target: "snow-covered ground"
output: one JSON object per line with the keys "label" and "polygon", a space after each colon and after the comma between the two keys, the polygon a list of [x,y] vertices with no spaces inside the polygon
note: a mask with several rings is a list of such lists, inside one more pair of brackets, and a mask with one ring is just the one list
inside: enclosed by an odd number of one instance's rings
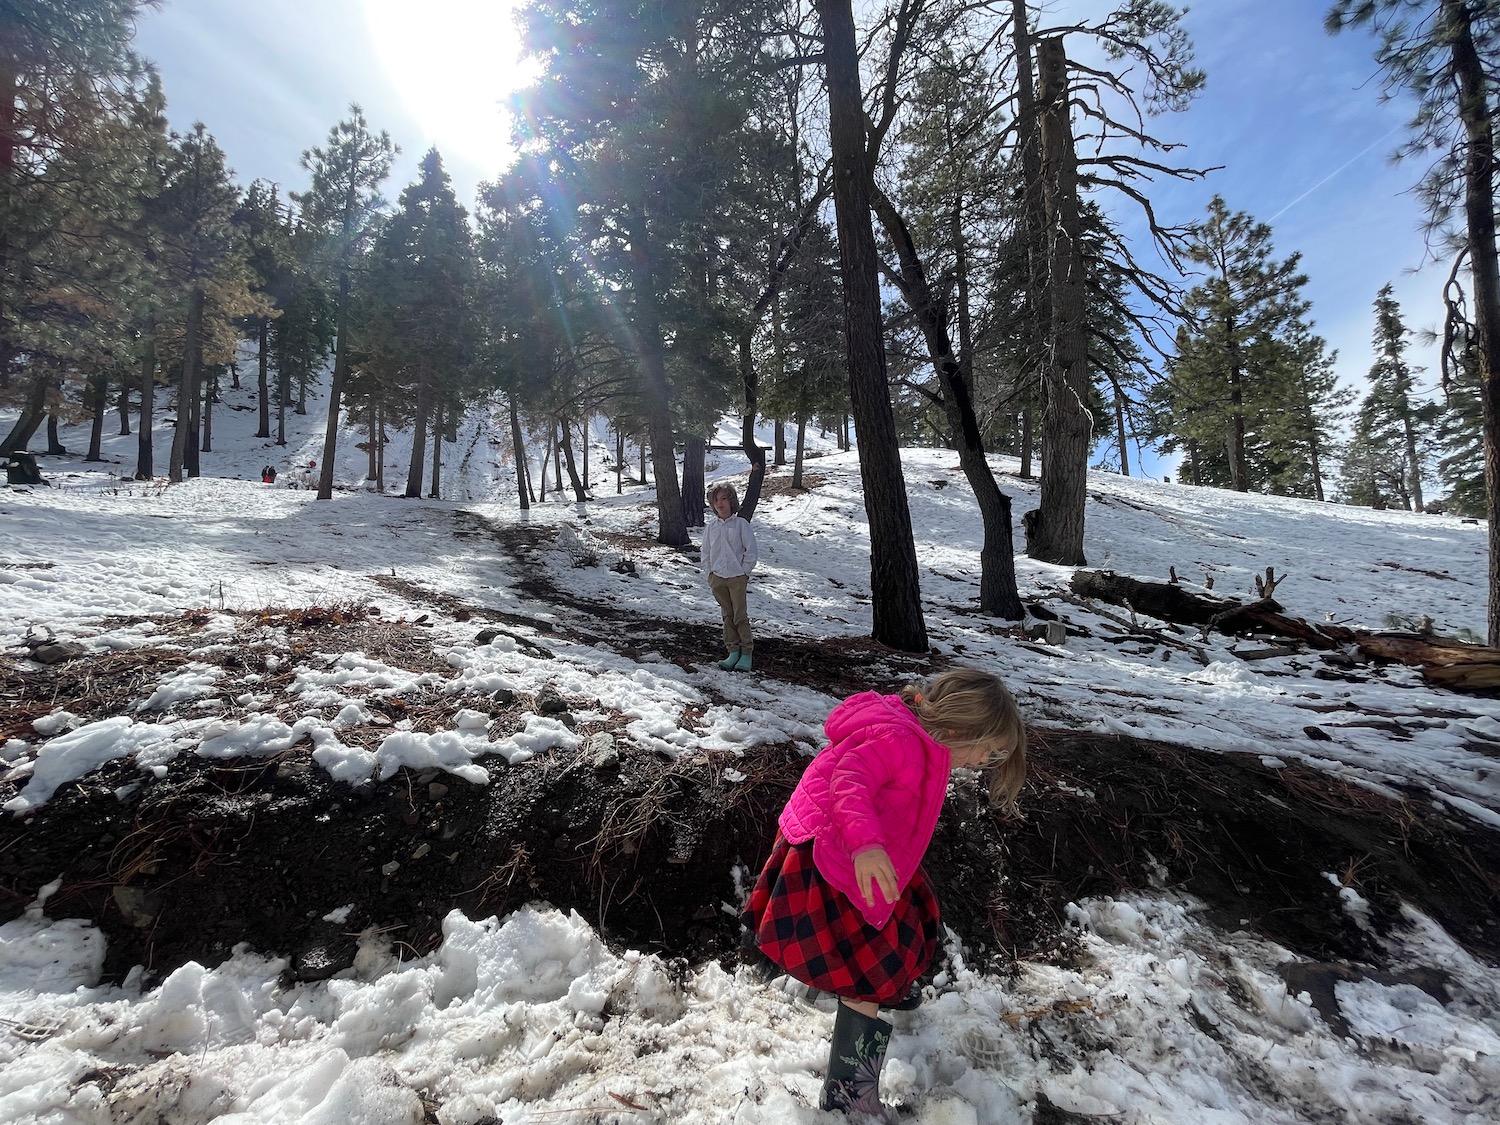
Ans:
{"label": "snow-covered ground", "polygon": [[[41,905],[0,930],[0,1122],[485,1122],[813,1122],[838,1119],[815,1109],[832,1009],[710,965],[679,979],[651,956],[610,953],[581,919],[538,906],[500,919],[451,916],[437,952],[402,962],[374,936],[346,979],[285,987],[281,962],[247,949],[219,967],[183,966],[158,984],[100,982],[104,939],[86,923],[48,920]],[[393,595],[384,575],[489,608],[546,615],[516,591],[510,563],[460,526],[456,513],[570,529],[608,556],[611,533],[654,529],[652,494],[604,475],[602,444],[591,455],[597,499],[582,508],[553,494],[524,517],[516,507],[507,430],[480,412],[466,422],[443,478],[448,501],[408,500],[363,491],[364,455],[345,437],[334,500],[258,480],[266,461],[288,470],[321,455],[318,417],[301,418],[286,450],[255,439],[247,392],[229,392],[201,478],[173,486],[129,481],[135,438],[108,438],[106,466],[42,457],[53,487],[0,491],[8,554],[0,566],[0,651],[46,630],[95,651],[175,644],[149,617],[206,610],[209,637],[139,710],[94,723],[58,712],[0,750],[19,791],[2,815],[21,816],[105,761],[126,756],[160,776],[184,755],[263,755],[310,737],[318,764],[342,780],[388,776],[402,765],[437,766],[475,780],[577,736],[540,714],[518,736],[492,741],[481,714],[460,712],[455,730],[428,736],[396,729],[373,751],[339,737],[368,719],[361,693],[408,688],[413,674],[338,652],[298,685],[310,707],[294,725],[259,710],[255,674],[225,673],[214,644],[214,612],[359,602],[410,616],[434,612]],[[1500,1121],[1500,976],[1415,912],[1402,932],[1382,935],[1390,967],[1444,969],[1452,994],[1445,1003],[1410,984],[1338,983],[1347,1030],[1336,1031],[1274,970],[1293,955],[1246,932],[1211,927],[1191,900],[1169,891],[1076,904],[1082,967],[1026,965],[1013,982],[974,974],[953,940],[933,999],[898,1021],[883,1092],[922,1125],[1031,1122],[1042,1106],[1127,1123],[1465,1123]],[[1300,762],[1374,788],[1419,785],[1446,809],[1500,831],[1500,703],[1437,690],[1403,667],[1370,672],[1365,682],[1320,678],[1312,656],[1241,659],[1244,642],[1185,634],[1173,646],[1109,640],[1121,608],[1100,609],[1065,597],[1072,570],[1017,559],[1022,595],[1069,622],[1067,644],[1049,648],[975,613],[979,521],[954,453],[913,449],[904,455],[930,638],[939,651],[1002,671],[1032,720]],[[1440,635],[1484,633],[1487,531],[1461,519],[1253,497],[1092,473],[1086,547],[1092,566],[1159,581],[1173,568],[1188,588],[1245,596],[1270,566],[1289,614],[1377,629],[1429,617]],[[664,754],[741,751],[763,741],[799,740],[812,753],[832,697],[767,672],[746,676],[656,653],[639,660],[549,635],[547,660],[510,635],[476,645],[473,625],[433,615],[434,642],[450,668],[426,686],[582,693],[630,719],[629,737]],[[860,638],[870,633],[868,540],[856,458],[822,442],[808,493],[768,495],[755,515],[762,557],[751,586],[751,613],[762,636]],[[663,548],[631,551],[635,574],[551,558],[565,587],[664,619],[703,623],[705,655],[717,648],[718,612],[690,557]],[[1003,477],[1017,514],[1036,505],[1036,482]],[[743,478],[744,458],[720,453],[709,475]]]}

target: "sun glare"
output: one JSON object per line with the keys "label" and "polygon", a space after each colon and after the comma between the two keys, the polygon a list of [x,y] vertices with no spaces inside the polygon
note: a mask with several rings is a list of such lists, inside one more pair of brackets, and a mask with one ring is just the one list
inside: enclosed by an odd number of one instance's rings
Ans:
{"label": "sun glare", "polygon": [[388,79],[413,116],[447,159],[458,159],[496,174],[511,162],[510,123],[501,103],[509,93],[531,80],[535,70],[519,61],[520,40],[512,0],[430,0],[417,6],[406,0],[363,0],[368,30]]}

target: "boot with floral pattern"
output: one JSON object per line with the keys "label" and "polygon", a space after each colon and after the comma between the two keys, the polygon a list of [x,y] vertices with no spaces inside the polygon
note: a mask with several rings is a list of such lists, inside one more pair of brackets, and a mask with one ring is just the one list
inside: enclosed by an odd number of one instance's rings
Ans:
{"label": "boot with floral pattern", "polygon": [[873,1114],[884,1114],[878,1094],[878,1082],[892,1033],[892,1025],[877,1018],[865,1015],[840,1002],[834,1024],[828,1071],[820,1100],[820,1109],[842,1109]]}

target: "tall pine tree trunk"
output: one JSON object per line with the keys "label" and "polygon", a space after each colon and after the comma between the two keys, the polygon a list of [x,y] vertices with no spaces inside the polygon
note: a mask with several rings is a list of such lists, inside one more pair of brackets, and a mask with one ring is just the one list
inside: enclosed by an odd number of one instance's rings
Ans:
{"label": "tall pine tree trunk", "polygon": [[367,426],[367,480],[378,483],[380,446],[379,437],[379,405],[376,396],[372,395],[369,402]]}
{"label": "tall pine tree trunk", "polygon": [[258,425],[254,436],[260,438],[270,438],[268,355],[269,333],[269,318],[261,317],[259,321],[257,373]]}
{"label": "tall pine tree trunk", "polygon": [[686,546],[690,541],[684,516],[677,474],[668,385],[647,219],[643,209],[638,206],[630,210],[630,251],[635,308],[632,326],[636,340],[647,412],[657,503],[659,542],[672,547]]}
{"label": "tall pine tree trunk", "polygon": [[6,453],[24,451],[44,419],[48,384],[48,377],[45,371],[38,369],[31,376],[31,385],[17,420],[5,440],[1,452]]}
{"label": "tall pine tree trunk", "polygon": [[149,317],[143,329],[140,374],[141,403],[138,428],[136,480],[151,480],[154,474],[153,441],[155,376],[156,360],[156,323],[154,317]]}
{"label": "tall pine tree trunk", "polygon": [[435,499],[440,498],[440,486],[441,452],[443,437],[443,407],[440,401],[435,409],[432,429],[433,439],[432,466],[429,497]]}
{"label": "tall pine tree trunk", "polygon": [[690,527],[703,527],[705,506],[705,476],[706,442],[704,438],[697,436],[684,437],[684,449],[682,479],[682,504],[685,523]]}
{"label": "tall pine tree trunk", "polygon": [[206,452],[212,452],[212,420],[213,416],[212,407],[217,400],[218,382],[218,374],[216,370],[207,376],[204,382],[202,440],[201,451]]}
{"label": "tall pine tree trunk", "polygon": [[[1023,303],[1022,328],[1024,339],[1022,370],[1016,373],[1018,384],[1027,390],[1022,402],[1032,403],[1047,361],[1050,313],[1050,298],[1047,282],[1048,222],[1043,180],[1040,120],[1034,82],[1034,55],[1027,0],[1012,0],[1012,38],[1016,69],[1016,126],[1021,175],[1021,222],[1024,233],[1027,264],[1027,285]],[[1035,441],[1033,407],[1023,405],[1021,423],[1020,477],[1032,479]]]}
{"label": "tall pine tree trunk", "polygon": [[1128,456],[1128,437],[1124,404],[1124,393],[1117,384],[1114,388],[1114,405],[1115,421],[1120,454],[1120,474],[1126,477],[1130,476]]}
{"label": "tall pine tree trunk", "polygon": [[616,491],[618,496],[623,493],[623,467],[625,456],[625,441],[623,429],[617,425],[616,432]]}
{"label": "tall pine tree trunk", "polygon": [[118,436],[130,436],[132,432],[130,417],[130,386],[128,374],[122,373],[121,388],[117,401],[119,420],[119,427]]}
{"label": "tall pine tree trunk", "polygon": [[417,397],[414,414],[414,428],[411,459],[404,496],[408,498],[420,498],[422,489],[427,441],[428,416],[429,412],[428,394],[424,381],[418,383]]}
{"label": "tall pine tree trunk", "polygon": [[[337,445],[341,400],[348,373],[349,359],[350,310],[351,280],[349,266],[344,262],[339,275],[339,291],[336,309],[336,333],[335,358],[330,387],[328,409],[317,496],[318,500],[331,500]],[[407,495],[420,495],[420,469],[416,481],[416,492],[412,492],[412,482],[409,477]],[[414,461],[420,460],[421,444],[414,446]],[[298,413],[305,413],[305,400],[300,398]],[[348,224],[346,220],[345,238],[349,236]],[[301,391],[305,395],[305,379]]]}
{"label": "tall pine tree trunk", "polygon": [[1028,521],[1028,555],[1040,561],[1073,566],[1086,564],[1083,547],[1087,464],[1092,435],[1092,419],[1087,404],[1090,387],[1087,366],[1081,212],[1067,81],[1067,62],[1061,38],[1053,38],[1038,43],[1039,97],[1043,162],[1042,183],[1047,206],[1048,267],[1047,282],[1050,310],[1050,357],[1045,369],[1040,505]]}
{"label": "tall pine tree trunk", "polygon": [[860,441],[859,461],[871,542],[871,589],[874,639],[902,651],[925,652],[929,644],[921,609],[919,573],[887,377],[876,250],[870,212],[871,172],[866,151],[865,118],[851,0],[816,0],[823,31],[836,216],[841,263],[851,394]]}
{"label": "tall pine tree trunk", "polygon": [[181,370],[179,378],[175,420],[169,466],[169,481],[179,484],[184,478],[184,471],[190,445],[196,451],[196,434],[192,434],[193,412],[196,395],[193,358],[201,326],[203,306],[201,289],[195,289],[190,293],[186,322]]}
{"label": "tall pine tree trunk", "polygon": [[105,417],[108,411],[108,379],[104,373],[99,373],[91,382],[92,424],[88,451],[84,459],[87,462],[102,462],[102,439]]}
{"label": "tall pine tree trunk", "polygon": [[290,379],[287,373],[278,365],[277,385],[278,389],[277,400],[277,424],[276,445],[283,446],[287,445],[285,424],[286,416],[286,403],[290,393]]}
{"label": "tall pine tree trunk", "polygon": [[382,495],[385,493],[384,470],[384,464],[386,448],[386,440],[384,430],[384,415],[383,404],[376,402],[375,407],[375,429],[371,439],[374,446],[374,477],[377,492]]}
{"label": "tall pine tree trunk", "polygon": [[1454,72],[1460,92],[1459,109],[1466,136],[1464,205],[1472,282],[1482,407],[1484,458],[1488,516],[1488,581],[1487,644],[1500,647],[1500,261],[1497,257],[1494,185],[1495,165],[1494,139],[1485,68],[1474,42],[1469,7],[1461,0],[1442,0],[1442,13],[1451,45]]}
{"label": "tall pine tree trunk", "polygon": [[576,502],[583,505],[588,499],[586,487],[576,468],[575,457],[571,441],[569,425],[565,417],[561,423],[561,437],[560,444],[565,462],[570,484],[574,491]]}
{"label": "tall pine tree trunk", "polygon": [[515,394],[509,396],[509,417],[518,491],[519,508],[523,511],[528,511],[530,504],[526,451]]}

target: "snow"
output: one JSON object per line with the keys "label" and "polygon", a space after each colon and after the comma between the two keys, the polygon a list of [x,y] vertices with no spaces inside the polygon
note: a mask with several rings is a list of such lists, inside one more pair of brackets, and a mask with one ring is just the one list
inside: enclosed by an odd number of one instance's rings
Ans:
{"label": "snow", "polygon": [[[448,501],[407,500],[366,490],[353,430],[344,437],[334,500],[258,480],[268,458],[284,471],[321,456],[316,405],[284,450],[248,436],[252,411],[221,408],[203,477],[174,486],[127,481],[136,438],[108,439],[103,469],[62,458],[39,458],[54,487],[0,491],[9,554],[0,569],[0,648],[48,630],[97,654],[163,647],[184,658],[127,713],[93,723],[57,711],[0,749],[7,777],[25,785],[0,815],[23,815],[108,761],[125,758],[161,777],[179,756],[267,756],[310,738],[316,765],[345,782],[389,777],[402,766],[439,769],[476,782],[580,738],[547,714],[504,732],[470,709],[433,735],[394,721],[374,751],[345,743],[340,733],[371,723],[371,700],[415,690],[583,694],[629,721],[621,737],[669,756],[791,740],[814,752],[831,697],[791,681],[674,664],[659,651],[638,659],[543,630],[548,611],[519,594],[506,559],[467,530],[475,519],[567,529],[605,565],[578,568],[566,550],[545,556],[564,589],[662,618],[702,623],[705,654],[717,648],[718,612],[690,557],[665,549],[630,552],[637,574],[610,569],[620,554],[603,536],[652,528],[652,495],[598,476],[597,500],[583,507],[557,498],[519,514],[507,467],[488,462],[487,415],[467,420],[444,480]],[[414,960],[378,933],[364,933],[355,966],[330,982],[285,984],[284,961],[243,947],[221,966],[183,965],[154,985],[138,970],[119,983],[101,982],[105,940],[90,924],[45,917],[43,897],[0,933],[0,1122],[420,1123],[665,1122],[812,1123],[838,1119],[815,1108],[832,1016],[831,1002],[706,964],[682,975],[651,955],[611,952],[583,920],[540,903],[502,918],[447,917],[441,947]],[[1365,978],[1336,985],[1348,1031],[1337,1031],[1276,972],[1293,954],[1254,934],[1211,922],[1192,898],[1164,890],[1073,904],[1080,967],[1025,963],[1014,981],[972,972],[951,932],[934,993],[916,1012],[899,1013],[883,1093],[918,1125],[1029,1123],[1042,1105],[1136,1124],[1268,1125],[1321,1120],[1477,1125],[1500,1117],[1500,976],[1413,910],[1403,930],[1379,936],[1392,964],[1443,970],[1450,997]],[[930,640],[941,653],[1001,670],[1034,722],[1140,736],[1311,767],[1370,788],[1415,787],[1458,814],[1500,829],[1500,702],[1435,690],[1409,669],[1375,671],[1365,683],[1322,677],[1315,657],[1239,658],[1232,640],[1183,634],[1176,645],[1110,644],[1105,613],[1066,595],[1071,569],[1016,560],[1024,599],[1046,604],[1075,627],[1061,648],[1023,640],[973,612],[980,533],[972,498],[951,451],[904,452]],[[1249,496],[1091,473],[1086,545],[1092,566],[1153,580],[1174,566],[1186,587],[1242,596],[1273,566],[1289,614],[1375,629],[1428,616],[1440,635],[1484,633],[1487,529],[1458,519]],[[764,635],[859,640],[870,633],[868,538],[856,457],[820,442],[809,493],[766,497],[755,515],[762,559],[751,584],[751,617]],[[267,710],[273,663],[225,675],[226,611],[273,611],[352,604],[377,605],[388,620],[426,616],[444,670],[415,674],[357,653],[325,652],[293,684],[307,711],[291,724]],[[401,593],[418,589],[531,620],[478,644],[475,629]],[[206,622],[191,652],[149,619],[192,611]],[[1036,483],[1003,477],[1017,514],[1036,505]],[[708,474],[743,478],[744,458],[729,452]],[[725,872],[725,910],[754,873]],[[1340,894],[1356,924],[1366,916],[1356,889]]]}

